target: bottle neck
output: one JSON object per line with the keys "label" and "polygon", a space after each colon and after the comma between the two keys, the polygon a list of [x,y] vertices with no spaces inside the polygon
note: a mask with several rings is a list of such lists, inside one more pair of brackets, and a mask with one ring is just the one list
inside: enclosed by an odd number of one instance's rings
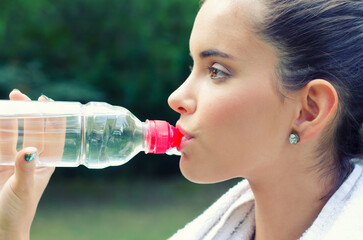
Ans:
{"label": "bottle neck", "polygon": [[145,152],[148,153],[160,154],[168,152],[169,150],[179,146],[183,136],[178,129],[172,126],[166,121],[152,120],[147,120],[144,124],[144,134],[145,148]]}

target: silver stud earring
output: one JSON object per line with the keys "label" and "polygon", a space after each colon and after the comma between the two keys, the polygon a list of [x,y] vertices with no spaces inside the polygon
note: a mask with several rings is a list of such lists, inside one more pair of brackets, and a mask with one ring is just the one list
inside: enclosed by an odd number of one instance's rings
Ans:
{"label": "silver stud earring", "polygon": [[291,133],[289,137],[289,141],[291,145],[292,144],[294,145],[298,143],[300,139],[299,135],[296,133]]}

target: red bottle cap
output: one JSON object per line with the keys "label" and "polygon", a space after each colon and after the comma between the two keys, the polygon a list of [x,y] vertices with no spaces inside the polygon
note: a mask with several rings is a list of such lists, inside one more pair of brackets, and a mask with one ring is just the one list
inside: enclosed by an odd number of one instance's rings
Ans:
{"label": "red bottle cap", "polygon": [[153,154],[166,153],[170,149],[179,146],[183,136],[178,129],[174,127],[165,121],[153,120],[147,120],[147,124],[146,149],[147,153],[155,153]]}

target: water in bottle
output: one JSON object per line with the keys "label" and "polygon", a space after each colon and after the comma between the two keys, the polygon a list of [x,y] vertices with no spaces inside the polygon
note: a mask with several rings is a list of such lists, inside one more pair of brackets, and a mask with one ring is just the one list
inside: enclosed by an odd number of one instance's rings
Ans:
{"label": "water in bottle", "polygon": [[163,121],[148,121],[142,122],[126,109],[100,102],[91,102],[85,105],[77,102],[54,102],[20,101],[0,100],[0,165],[13,165],[16,153],[24,147],[33,146],[38,149],[38,156],[37,165],[42,166],[73,167],[84,165],[89,168],[102,168],[124,164],[141,151],[148,153],[157,153],[180,154],[176,149],[180,143],[182,136],[178,129]]}

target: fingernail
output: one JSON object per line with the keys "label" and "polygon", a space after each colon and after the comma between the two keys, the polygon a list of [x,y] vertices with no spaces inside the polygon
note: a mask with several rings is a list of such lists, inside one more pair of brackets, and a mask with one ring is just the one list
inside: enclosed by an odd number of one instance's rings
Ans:
{"label": "fingernail", "polygon": [[51,99],[42,93],[41,96],[45,98],[45,99],[49,101]]}
{"label": "fingernail", "polygon": [[21,93],[21,91],[20,90],[15,88],[16,89],[11,90],[14,91],[16,91]]}
{"label": "fingernail", "polygon": [[25,154],[25,155],[24,157],[25,161],[30,162],[34,160],[37,154],[37,152],[32,152],[34,153]]}

